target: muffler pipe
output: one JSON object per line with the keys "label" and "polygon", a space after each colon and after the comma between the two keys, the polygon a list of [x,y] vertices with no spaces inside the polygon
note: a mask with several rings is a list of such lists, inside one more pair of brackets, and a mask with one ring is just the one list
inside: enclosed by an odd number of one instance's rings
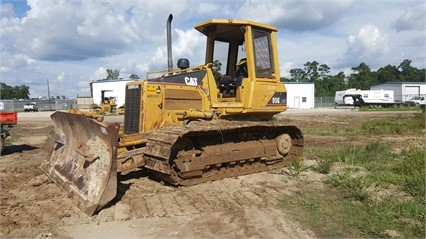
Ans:
{"label": "muffler pipe", "polygon": [[172,52],[172,47],[171,30],[171,23],[173,19],[173,16],[174,15],[170,14],[167,21],[167,44],[168,62],[168,72],[171,72],[173,69]]}

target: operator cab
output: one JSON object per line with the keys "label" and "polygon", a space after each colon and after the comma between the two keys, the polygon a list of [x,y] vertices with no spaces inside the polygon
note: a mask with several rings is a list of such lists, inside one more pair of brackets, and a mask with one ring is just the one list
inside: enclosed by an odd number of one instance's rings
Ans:
{"label": "operator cab", "polygon": [[205,64],[212,63],[212,68],[215,79],[223,98],[236,98],[236,102],[239,97],[239,93],[242,93],[246,81],[252,81],[260,78],[275,80],[278,73],[274,63],[275,56],[272,47],[272,43],[271,34],[277,30],[275,27],[249,21],[238,20],[211,19],[195,26],[196,29],[207,36],[207,43]]}

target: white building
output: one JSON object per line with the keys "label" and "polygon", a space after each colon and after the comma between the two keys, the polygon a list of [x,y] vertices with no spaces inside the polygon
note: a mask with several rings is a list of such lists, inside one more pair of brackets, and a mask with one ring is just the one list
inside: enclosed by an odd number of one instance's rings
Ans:
{"label": "white building", "polygon": [[315,104],[315,98],[314,94],[315,90],[315,85],[314,83],[306,82],[285,82],[284,84],[286,88],[287,92],[287,104],[288,108],[299,109],[309,109],[314,108]]}
{"label": "white building", "polygon": [[102,96],[102,91],[104,91],[104,97],[115,97],[117,106],[118,107],[122,106],[125,102],[125,87],[128,82],[135,81],[130,79],[129,79],[127,80],[106,80],[96,81],[92,83],[92,91],[93,103],[98,104],[102,103],[101,102]]}
{"label": "white building", "polygon": [[394,92],[395,102],[404,102],[410,99],[415,96],[426,96],[426,83],[422,82],[389,82],[387,83],[381,84],[373,86],[370,87],[371,90],[381,90],[379,89],[388,90],[393,90]]}

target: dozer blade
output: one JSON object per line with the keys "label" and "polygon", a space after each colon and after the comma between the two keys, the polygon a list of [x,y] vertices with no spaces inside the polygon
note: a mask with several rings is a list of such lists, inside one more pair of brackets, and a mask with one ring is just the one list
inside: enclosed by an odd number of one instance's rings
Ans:
{"label": "dozer blade", "polygon": [[51,180],[64,190],[77,206],[88,215],[93,215],[106,205],[116,196],[117,188],[117,164],[116,162],[119,124],[102,125],[91,120],[82,115],[59,112],[56,112],[50,116],[54,123],[55,132],[50,132],[49,138],[56,142],[55,147],[49,155],[42,163],[40,167],[48,176]]}

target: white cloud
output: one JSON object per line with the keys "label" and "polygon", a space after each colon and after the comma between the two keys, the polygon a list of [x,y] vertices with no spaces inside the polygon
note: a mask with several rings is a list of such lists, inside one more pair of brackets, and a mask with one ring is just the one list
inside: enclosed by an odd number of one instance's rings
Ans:
{"label": "white cloud", "polygon": [[0,5],[0,19],[5,18],[15,17],[14,8],[13,10],[13,5],[9,3],[4,4]]}
{"label": "white cloud", "polygon": [[[9,30],[0,30],[0,38],[5,39],[4,44],[14,44],[15,48],[23,50],[29,55],[37,59],[50,61],[65,60],[80,60],[95,57],[102,57],[116,55],[129,50],[134,50],[136,46],[143,44],[150,44],[158,38],[163,32],[163,27],[158,27],[160,18],[165,26],[166,12],[171,11],[170,7],[177,7],[172,11],[184,11],[177,3],[166,4],[162,2],[155,4],[151,2],[113,1],[100,3],[96,1],[53,1],[45,0],[41,1],[31,0],[27,2],[30,7],[27,16],[18,21],[11,19],[7,21],[2,21],[1,27]],[[19,33],[17,28],[26,29],[20,31],[26,40],[12,38]],[[6,36],[7,32],[14,36]],[[170,9],[162,12],[165,8]]]}
{"label": "white cloud", "polygon": [[387,40],[383,33],[375,26],[371,25],[367,25],[362,27],[356,35],[350,35],[348,38],[348,42],[350,51],[357,53],[364,54],[364,53],[369,54],[380,54],[386,52],[388,48],[387,45]]}
{"label": "white cloud", "polygon": [[28,31],[26,33],[29,37],[30,41],[20,41],[21,48],[27,48],[29,52],[34,58],[51,61],[60,60],[75,60],[86,59],[92,57],[100,57],[118,53],[125,50],[138,42],[138,38],[129,28],[127,23],[120,21],[120,12],[116,12],[115,8],[108,8],[90,1],[77,2],[62,2],[52,3],[48,1],[28,2],[31,9],[22,21]]}
{"label": "white cloud", "polygon": [[59,72],[61,73],[57,76],[57,80],[60,82],[64,82],[64,81],[66,78],[66,73],[64,72]]}
{"label": "white cloud", "polygon": [[205,51],[205,37],[196,30],[195,29],[191,29],[185,32],[184,30],[175,29],[176,34],[178,38],[174,41],[173,48],[173,54],[176,55],[176,58],[183,58],[181,57],[189,58],[193,57],[193,60],[198,61],[196,65],[204,63],[204,61],[199,61],[202,59],[204,60],[204,54],[199,53]]}
{"label": "white cloud", "polygon": [[375,65],[378,58],[379,58],[389,50],[389,46],[388,37],[380,31],[378,27],[371,25],[365,25],[354,35],[348,35],[347,40],[348,47],[344,55],[340,60],[342,65],[350,65],[354,66],[362,62]]}
{"label": "white cloud", "polygon": [[337,19],[342,16],[345,12],[352,4],[352,0],[347,0],[343,1],[339,0],[326,0],[318,1],[300,0],[278,1],[248,0],[239,10],[239,14],[244,18],[275,25],[284,29],[295,31],[305,31],[319,29],[333,23]]}
{"label": "white cloud", "polygon": [[90,79],[92,81],[94,81],[102,79],[107,79],[105,78],[109,75],[108,74],[106,70],[108,69],[105,67],[101,67],[99,68],[95,71],[93,75]]}
{"label": "white cloud", "polygon": [[406,9],[399,17],[394,23],[393,26],[397,31],[421,30],[424,31],[426,28],[426,3],[422,3],[414,7]]}
{"label": "white cloud", "polygon": [[[0,65],[1,63],[1,67],[4,69],[3,72],[11,70],[9,69],[22,68],[26,68],[32,65],[35,61],[27,56],[22,54],[8,54],[7,52],[3,52],[1,58],[4,59],[8,59],[6,60],[1,60]],[[8,70],[4,70],[6,69],[8,69]]]}

